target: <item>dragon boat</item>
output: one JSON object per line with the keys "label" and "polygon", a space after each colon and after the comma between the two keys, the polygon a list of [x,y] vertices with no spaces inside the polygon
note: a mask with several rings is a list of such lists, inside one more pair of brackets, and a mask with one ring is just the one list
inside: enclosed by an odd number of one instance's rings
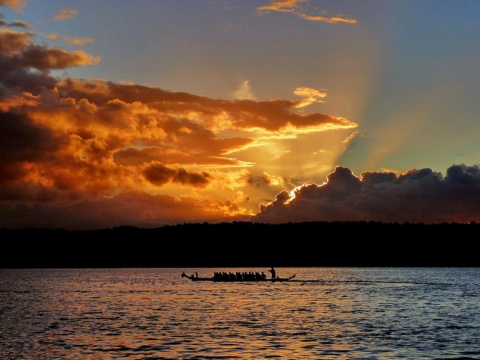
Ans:
{"label": "dragon boat", "polygon": [[182,272],[181,276],[191,280],[192,281],[199,281],[222,282],[286,282],[294,278],[297,274],[288,277],[284,277],[274,276],[270,278],[266,276],[263,272],[261,274],[257,272],[255,273],[250,272],[246,273],[245,272],[241,273],[239,272],[233,273],[219,272],[215,272],[213,276],[209,277],[204,277],[200,276],[196,273],[188,276],[185,272]]}

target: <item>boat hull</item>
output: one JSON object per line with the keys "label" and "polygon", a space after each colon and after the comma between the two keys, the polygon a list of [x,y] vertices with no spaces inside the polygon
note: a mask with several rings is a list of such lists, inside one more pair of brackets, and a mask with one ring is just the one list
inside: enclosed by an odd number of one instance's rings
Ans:
{"label": "boat hull", "polygon": [[206,277],[200,277],[192,275],[191,276],[187,275],[183,272],[181,276],[189,279],[192,281],[197,281],[220,282],[243,282],[247,283],[258,282],[286,282],[292,279],[297,275],[295,274],[287,278],[283,278],[277,277],[273,279],[264,278],[258,279],[259,278],[245,279],[230,278]]}

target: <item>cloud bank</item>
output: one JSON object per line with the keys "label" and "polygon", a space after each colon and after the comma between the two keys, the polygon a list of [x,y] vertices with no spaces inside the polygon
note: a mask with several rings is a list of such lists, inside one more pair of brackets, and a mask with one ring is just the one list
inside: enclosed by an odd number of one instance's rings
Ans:
{"label": "cloud bank", "polygon": [[334,172],[328,175],[325,184],[305,184],[296,188],[290,192],[284,191],[279,193],[273,201],[261,207],[260,211],[252,221],[272,223],[316,221],[367,221],[424,223],[475,222],[480,221],[480,167],[467,165],[452,165],[447,171],[445,177],[427,168],[418,170],[414,169],[398,175],[392,172],[363,172],[358,178],[348,168],[337,166]]}
{"label": "cloud bank", "polygon": [[[328,177],[324,184],[307,183],[288,191],[280,191],[273,201],[261,205],[257,215],[253,210],[257,204],[251,205],[251,194],[260,189],[277,189],[304,183],[290,174],[271,174],[266,170],[253,172],[258,149],[274,138],[283,140],[309,133],[351,129],[355,131],[343,137],[345,145],[358,134],[357,124],[345,118],[306,110],[309,105],[323,102],[327,91],[298,86],[293,92],[300,100],[279,99],[257,100],[247,80],[233,93],[235,100],[215,99],[185,92],[177,92],[136,84],[121,84],[102,79],[59,78],[52,75],[53,71],[82,66],[95,66],[102,58],[80,50],[71,51],[35,43],[36,34],[27,23],[1,21],[0,26],[0,227],[59,227],[69,229],[91,229],[127,225],[149,227],[188,222],[214,222],[239,220],[274,223],[310,221],[457,222],[480,221],[480,172],[478,166],[452,165],[444,176],[429,169],[412,170],[398,174],[391,172],[362,172],[358,178],[347,168],[338,166]],[[298,12],[299,6],[308,2],[288,0],[273,3],[269,11]],[[22,11],[25,2],[3,0],[0,4]],[[291,149],[271,146],[272,157],[287,153]],[[52,38],[74,43],[72,39],[52,34]]]}
{"label": "cloud bank", "polygon": [[[256,132],[281,137],[284,132],[290,137],[305,131],[312,132],[356,128],[357,124],[344,118],[318,113],[298,112],[297,108],[318,100],[321,94],[312,89],[296,90],[304,99],[296,101],[284,99],[255,100],[247,81],[242,84],[235,100],[215,99],[184,92],[172,92],[158,88],[134,84],[120,84],[101,79],[58,78],[52,75],[52,71],[82,66],[94,66],[102,59],[82,50],[70,51],[35,43],[35,32],[15,30],[5,22],[0,28],[0,227],[39,226],[43,227],[92,228],[120,225],[159,226],[163,224],[203,221],[247,220],[252,212],[243,206],[250,198],[244,192],[253,178],[248,169],[255,162],[237,158],[231,154],[257,145]],[[54,34],[50,38],[81,44],[87,41],[77,41]],[[75,15],[75,11],[62,11],[56,19],[65,19]],[[22,3],[17,1],[3,1],[2,5],[8,5],[19,9]],[[261,184],[267,187],[278,182],[269,181]]]}

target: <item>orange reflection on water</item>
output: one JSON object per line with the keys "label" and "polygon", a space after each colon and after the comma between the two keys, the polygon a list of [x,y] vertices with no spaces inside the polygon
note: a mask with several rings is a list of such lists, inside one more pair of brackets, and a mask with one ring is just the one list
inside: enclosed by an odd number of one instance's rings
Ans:
{"label": "orange reflection on water", "polygon": [[[183,269],[145,269],[136,273],[131,270],[104,270],[110,277],[98,274],[85,281],[71,282],[67,276],[56,283],[50,281],[40,290],[19,295],[32,297],[31,306],[24,309],[23,317],[18,321],[29,335],[28,339],[35,339],[31,348],[23,351],[27,359],[32,354],[47,358],[104,359],[120,358],[139,359],[150,357],[173,358],[223,358],[261,359],[271,357],[290,359],[337,359],[370,358],[383,355],[398,359],[400,352],[395,346],[397,337],[406,334],[403,328],[416,321],[415,329],[432,313],[432,295],[421,291],[426,284],[369,281],[369,276],[376,279],[387,276],[382,269],[280,269],[276,272],[283,277],[297,272],[296,281],[285,283],[235,283],[193,282],[180,276]],[[208,276],[210,270],[201,269],[200,275]],[[419,314],[418,319],[414,317],[407,318],[405,314]],[[444,287],[434,287],[431,291],[443,291]],[[409,353],[402,353],[403,358],[408,358]],[[378,352],[373,356],[371,348]],[[416,339],[424,334],[415,334]]]}

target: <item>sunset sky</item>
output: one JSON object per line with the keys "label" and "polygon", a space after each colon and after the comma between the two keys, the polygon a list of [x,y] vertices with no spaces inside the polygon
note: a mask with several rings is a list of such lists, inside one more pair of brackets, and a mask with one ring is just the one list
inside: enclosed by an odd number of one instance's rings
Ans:
{"label": "sunset sky", "polygon": [[148,227],[194,222],[249,221],[261,222],[370,220],[392,222],[480,222],[480,0],[334,0],[201,0],[0,0],[0,228],[45,227],[72,229],[94,229],[125,225]]}

